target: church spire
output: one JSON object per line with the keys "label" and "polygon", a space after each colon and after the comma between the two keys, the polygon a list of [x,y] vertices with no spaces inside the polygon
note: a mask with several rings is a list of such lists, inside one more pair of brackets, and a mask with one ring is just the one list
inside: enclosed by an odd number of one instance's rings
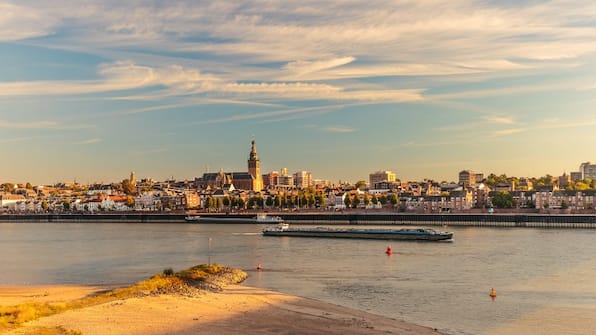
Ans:
{"label": "church spire", "polygon": [[252,145],[250,154],[249,159],[250,160],[255,161],[253,160],[258,160],[258,156],[257,154],[255,140],[253,139],[251,143]]}
{"label": "church spire", "polygon": [[248,163],[248,172],[252,177],[253,181],[253,185],[252,190],[257,191],[261,191],[263,187],[263,183],[260,166],[260,161],[257,154],[255,140],[253,139],[251,143],[252,144],[251,149],[249,156]]}

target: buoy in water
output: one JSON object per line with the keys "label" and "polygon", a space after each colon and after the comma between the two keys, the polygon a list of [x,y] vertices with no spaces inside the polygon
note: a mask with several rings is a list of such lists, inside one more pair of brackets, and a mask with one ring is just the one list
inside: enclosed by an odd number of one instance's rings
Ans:
{"label": "buoy in water", "polygon": [[257,270],[260,271],[264,270],[263,269],[263,267],[261,263],[260,262],[257,266]]}
{"label": "buoy in water", "polygon": [[490,294],[488,295],[492,298],[494,298],[498,295],[496,295],[496,290],[495,292],[494,288],[491,288]]}
{"label": "buoy in water", "polygon": [[392,250],[391,246],[388,246],[385,252],[387,255],[391,255],[392,254]]}

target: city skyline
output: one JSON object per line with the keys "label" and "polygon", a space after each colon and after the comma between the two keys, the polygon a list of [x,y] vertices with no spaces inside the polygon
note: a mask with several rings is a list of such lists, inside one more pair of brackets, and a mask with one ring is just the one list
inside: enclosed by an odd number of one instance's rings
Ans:
{"label": "city skyline", "polygon": [[381,1],[372,6],[362,1],[323,3],[308,1],[285,3],[262,1],[204,3],[193,1],[144,3],[140,2],[90,1],[83,6],[61,1],[49,3],[31,0],[0,3],[0,76],[0,141],[4,158],[0,171],[1,181],[43,184],[74,180],[86,182],[123,180],[132,169],[139,177],[189,179],[200,176],[206,170],[237,171],[245,166],[251,138],[256,139],[264,173],[286,167],[292,171],[308,170],[318,179],[355,181],[368,179],[369,172],[391,169],[401,180],[457,180],[457,173],[463,169],[524,177],[555,176],[576,171],[580,163],[595,160],[587,149],[594,140],[596,73],[596,5],[585,1],[512,2],[460,0],[438,5],[432,1],[407,2]]}

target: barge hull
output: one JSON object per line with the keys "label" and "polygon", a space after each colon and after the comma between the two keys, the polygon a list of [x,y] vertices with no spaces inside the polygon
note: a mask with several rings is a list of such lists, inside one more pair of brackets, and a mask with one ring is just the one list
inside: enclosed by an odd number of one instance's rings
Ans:
{"label": "barge hull", "polygon": [[262,235],[269,236],[307,237],[336,238],[369,239],[388,240],[420,241],[437,241],[452,240],[452,234],[419,235],[413,234],[394,234],[390,233],[352,232],[322,231],[265,231]]}

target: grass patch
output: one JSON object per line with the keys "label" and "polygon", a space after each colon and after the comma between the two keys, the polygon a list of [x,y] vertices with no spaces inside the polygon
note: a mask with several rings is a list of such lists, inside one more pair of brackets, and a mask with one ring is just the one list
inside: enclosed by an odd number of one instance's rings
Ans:
{"label": "grass patch", "polygon": [[61,326],[57,326],[59,327],[54,327],[50,328],[46,327],[36,327],[31,329],[30,332],[31,334],[42,335],[82,335],[84,334],[80,331],[67,329]]}
{"label": "grass patch", "polygon": [[[111,291],[69,302],[51,303],[26,303],[13,306],[0,306],[0,331],[16,327],[28,321],[74,309],[83,308],[116,300],[162,294],[178,294],[190,296],[201,294],[204,290],[219,291],[227,285],[240,283],[246,279],[247,275],[244,271],[215,264],[208,265],[202,264],[176,273],[165,270],[161,273],[128,287],[116,289]],[[58,328],[48,330],[48,335],[76,335],[81,334]]]}

